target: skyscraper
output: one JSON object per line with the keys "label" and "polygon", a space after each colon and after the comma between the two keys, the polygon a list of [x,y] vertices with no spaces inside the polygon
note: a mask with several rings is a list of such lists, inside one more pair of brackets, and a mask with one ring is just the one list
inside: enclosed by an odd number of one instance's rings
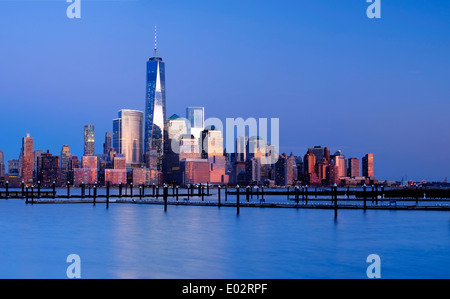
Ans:
{"label": "skyscraper", "polygon": [[118,118],[113,120],[113,146],[117,153],[124,155],[127,165],[139,164],[142,163],[143,153],[143,148],[142,144],[143,140],[143,112],[135,110],[123,109],[118,112]]}
{"label": "skyscraper", "polygon": [[370,154],[366,154],[362,159],[362,175],[367,178],[374,178],[374,154],[372,153],[368,153]]}
{"label": "skyscraper", "polygon": [[186,119],[182,118],[175,114],[167,119],[165,127],[165,134],[164,153],[163,164],[164,182],[171,183],[175,182],[181,185],[180,161],[180,150],[181,140],[187,133],[187,123]]}
{"label": "skyscraper", "polygon": [[199,139],[201,137],[201,133],[204,129],[204,107],[187,107],[186,112],[186,117],[188,120],[190,125],[190,129],[188,133],[195,136],[195,138]]}
{"label": "skyscraper", "polygon": [[201,141],[200,145],[202,150],[202,158],[207,158],[211,156],[223,156],[223,139],[221,130],[216,130],[214,126],[213,127],[206,129],[201,132]]}
{"label": "skyscraper", "polygon": [[[150,156],[156,154],[158,171],[162,169],[162,161],[164,137],[164,127],[166,116],[166,103],[165,80],[165,65],[162,59],[157,56],[156,31],[156,25],[155,28],[155,42],[154,57],[149,58],[147,62],[146,79],[146,94],[145,117],[144,148],[146,163]],[[150,151],[156,151],[153,153]]]}
{"label": "skyscraper", "polygon": [[229,179],[226,173],[226,158],[224,155],[222,131],[216,129],[215,126],[212,126],[202,131],[201,141],[202,153],[202,158],[207,159],[210,164],[210,183],[216,184],[223,184],[228,183]]}
{"label": "skyscraper", "polygon": [[244,162],[247,160],[246,153],[247,155],[247,150],[248,136],[240,136],[236,138],[235,149],[235,151],[236,161],[240,162]]}
{"label": "skyscraper", "polygon": [[106,132],[105,135],[105,141],[103,145],[103,154],[108,155],[110,155],[109,154],[111,147],[112,140],[111,138],[111,134],[110,132]]}
{"label": "skyscraper", "polygon": [[[325,155],[325,148],[321,146],[314,146],[313,148],[309,148],[308,151],[311,150],[315,157],[315,161],[316,163],[320,163]],[[329,158],[328,156],[327,160]],[[330,162],[329,160],[328,162]]]}
{"label": "skyscraper", "polygon": [[69,168],[70,166],[69,164],[71,155],[69,146],[68,145],[64,145],[62,148],[60,156],[61,180],[61,182],[66,182],[68,179]]}
{"label": "skyscraper", "polygon": [[313,149],[308,149],[308,150],[303,160],[304,166],[304,170],[305,174],[311,174],[315,172],[316,157],[312,150]]}
{"label": "skyscraper", "polygon": [[261,181],[261,165],[260,160],[254,157],[249,159],[245,162],[246,183],[248,185],[259,184]]}
{"label": "skyscraper", "polygon": [[24,184],[29,184],[33,182],[33,172],[34,162],[33,143],[33,139],[27,132],[27,136],[22,139],[22,143],[21,158],[22,162],[21,173],[22,181],[26,183]]}
{"label": "skyscraper", "polygon": [[354,158],[348,158],[348,177],[352,178],[361,176],[360,175],[360,160],[357,158],[352,157]]}
{"label": "skyscraper", "polygon": [[94,155],[95,153],[95,140],[94,129],[94,125],[85,125],[84,128],[84,155]]}
{"label": "skyscraper", "polygon": [[11,160],[8,160],[8,173],[11,174],[19,174],[19,167],[20,162],[19,159],[15,159]]}
{"label": "skyscraper", "polygon": [[275,184],[281,186],[287,186],[292,184],[294,180],[295,174],[294,168],[295,162],[295,157],[291,152],[290,156],[287,156],[287,155],[283,153],[282,155],[279,155],[278,160],[275,164]]}
{"label": "skyscraper", "polygon": [[59,186],[61,177],[60,168],[60,156],[53,156],[47,149],[47,152],[42,154],[37,160],[37,164],[36,173],[37,181],[40,182],[43,187],[51,187],[54,181]]}
{"label": "skyscraper", "polygon": [[337,174],[338,179],[342,177],[346,177],[347,175],[347,161],[341,150],[338,150],[333,156],[335,162]]}

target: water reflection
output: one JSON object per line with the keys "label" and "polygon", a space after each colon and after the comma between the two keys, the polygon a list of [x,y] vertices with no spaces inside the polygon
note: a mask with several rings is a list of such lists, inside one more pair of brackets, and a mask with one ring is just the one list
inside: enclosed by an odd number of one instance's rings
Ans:
{"label": "water reflection", "polygon": [[106,209],[104,205],[69,204],[47,205],[25,205],[22,200],[0,201],[0,278],[65,278],[66,264],[65,259],[69,253],[77,253],[82,259],[82,278],[364,278],[367,265],[365,260],[368,255],[374,253],[382,256],[383,278],[450,278],[450,220],[447,212],[422,211],[338,210],[338,219],[334,219],[334,210],[300,209],[241,208],[241,214],[237,217],[235,208],[221,207],[169,206],[167,212],[159,205],[115,204]]}

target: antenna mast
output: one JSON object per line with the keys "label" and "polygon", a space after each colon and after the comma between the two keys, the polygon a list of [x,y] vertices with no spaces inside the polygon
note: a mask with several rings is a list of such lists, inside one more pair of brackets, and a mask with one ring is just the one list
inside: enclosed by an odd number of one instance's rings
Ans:
{"label": "antenna mast", "polygon": [[155,45],[154,52],[154,56],[157,57],[157,27],[155,23]]}

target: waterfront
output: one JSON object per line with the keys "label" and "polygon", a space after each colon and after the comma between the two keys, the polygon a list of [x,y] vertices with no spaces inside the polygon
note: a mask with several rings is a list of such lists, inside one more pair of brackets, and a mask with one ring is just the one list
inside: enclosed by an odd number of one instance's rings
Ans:
{"label": "waterfront", "polygon": [[[366,278],[367,256],[374,253],[381,257],[381,278],[450,278],[450,214],[445,211],[422,211],[340,210],[336,220],[332,210],[310,209],[287,209],[241,208],[241,213],[237,216],[235,209],[224,207],[170,206],[166,213],[160,205],[113,204],[107,210],[104,204],[82,204],[26,205],[22,199],[0,200],[0,278],[66,278],[67,256],[74,253],[81,257],[81,278],[293,278]],[[285,196],[278,201],[287,201]]]}

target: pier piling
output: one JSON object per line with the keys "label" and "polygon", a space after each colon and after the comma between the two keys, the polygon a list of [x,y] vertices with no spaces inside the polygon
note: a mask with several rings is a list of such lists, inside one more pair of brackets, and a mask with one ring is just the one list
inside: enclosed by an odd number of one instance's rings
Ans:
{"label": "pier piling", "polygon": [[109,208],[109,203],[110,187],[110,183],[108,180],[106,188],[106,208]]}
{"label": "pier piling", "polygon": [[34,188],[32,184],[31,189],[31,203],[34,204]]}
{"label": "pier piling", "polygon": [[248,203],[249,201],[250,192],[250,188],[248,185],[246,188],[246,199]]}
{"label": "pier piling", "polygon": [[367,208],[367,204],[366,199],[367,201],[366,192],[366,186],[364,183],[363,188],[363,192],[364,208],[364,212]]}
{"label": "pier piling", "polygon": [[337,200],[337,186],[334,186],[333,189],[334,205],[334,215],[336,219],[337,217],[338,211],[337,207],[338,209]]}
{"label": "pier piling", "polygon": [[93,206],[97,205],[96,204],[97,188],[97,187],[94,183],[93,190]]}
{"label": "pier piling", "polygon": [[164,206],[164,211],[167,212],[167,208],[168,192],[168,187],[166,186],[165,185],[163,190]]}
{"label": "pier piling", "polygon": [[225,185],[225,201],[227,201],[228,194],[227,193],[227,185]]}
{"label": "pier piling", "polygon": [[204,199],[204,186],[203,186],[200,184],[201,198],[203,203]]}
{"label": "pier piling", "polygon": [[[305,205],[309,204],[308,203],[308,192],[307,194],[308,190],[308,186],[306,184],[305,189]],[[316,197],[317,199],[317,188],[315,189]]]}
{"label": "pier piling", "polygon": [[239,202],[240,200],[239,195],[240,197],[239,186],[238,184],[236,187],[236,199],[237,213],[238,215],[240,211],[239,208],[240,202]]}

